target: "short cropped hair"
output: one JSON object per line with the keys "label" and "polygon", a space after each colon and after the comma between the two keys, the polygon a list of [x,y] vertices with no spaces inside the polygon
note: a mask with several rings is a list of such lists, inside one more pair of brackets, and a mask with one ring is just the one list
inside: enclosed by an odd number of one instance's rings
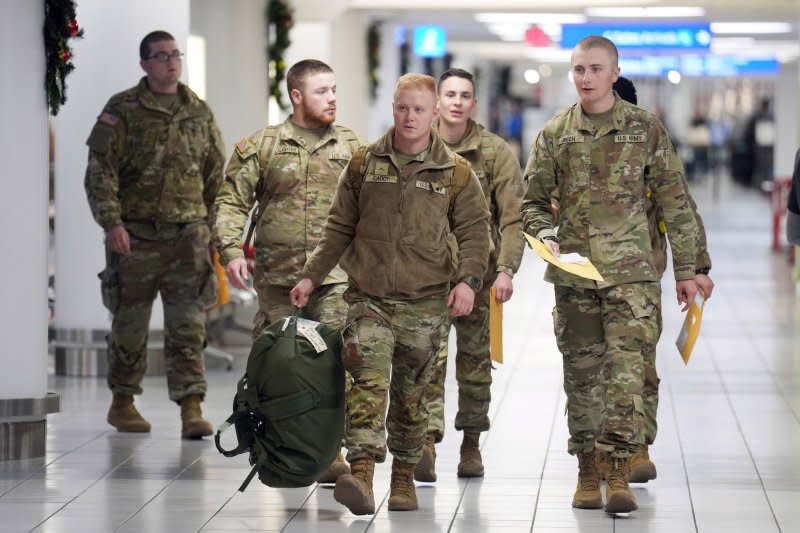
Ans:
{"label": "short cropped hair", "polygon": [[161,30],[157,30],[149,33],[142,39],[139,49],[140,59],[145,60],[149,58],[151,52],[150,49],[151,44],[163,41],[175,41],[174,36],[168,32]]}
{"label": "short cropped hair", "polygon": [[316,59],[304,59],[291,66],[286,77],[287,88],[290,93],[293,89],[301,90],[306,78],[311,75],[321,73],[333,73],[332,67],[321,61]]}
{"label": "short cropped hair", "polygon": [[605,37],[597,35],[590,35],[580,40],[574,49],[579,49],[588,50],[594,48],[602,48],[609,52],[612,57],[612,65],[617,67],[619,54],[616,45],[609,39]]}
{"label": "short cropped hair", "polygon": [[473,95],[475,91],[475,87],[474,78],[473,74],[468,71],[464,69],[458,68],[450,68],[443,72],[440,76],[438,82],[437,88],[440,92],[442,83],[447,79],[452,77],[456,77],[464,79],[470,82],[473,88]]}
{"label": "short cropped hair", "polygon": [[422,90],[429,91],[437,99],[437,94],[436,83],[433,77],[427,75],[415,73],[407,73],[399,78],[396,84],[395,91],[395,95],[402,90]]}
{"label": "short cropped hair", "polygon": [[635,105],[638,104],[637,92],[635,87],[631,80],[620,75],[613,84],[613,90],[617,92],[622,99]]}

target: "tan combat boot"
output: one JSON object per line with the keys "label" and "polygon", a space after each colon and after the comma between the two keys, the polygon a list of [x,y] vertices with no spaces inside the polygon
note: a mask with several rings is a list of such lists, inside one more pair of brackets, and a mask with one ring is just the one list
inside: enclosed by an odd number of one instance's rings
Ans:
{"label": "tan combat boot", "polygon": [[573,497],[572,506],[576,508],[585,509],[599,509],[603,507],[602,493],[600,487],[600,480],[596,462],[596,449],[589,452],[579,452],[577,455],[579,463],[579,473],[577,486]]}
{"label": "tan combat boot", "polygon": [[630,469],[630,458],[610,457],[610,468],[606,478],[606,500],[605,511],[608,513],[630,513],[638,508],[634,495],[629,489]]}
{"label": "tan combat boot", "polygon": [[181,410],[182,428],[181,436],[185,439],[196,439],[213,434],[213,428],[210,422],[202,418],[201,401],[200,395],[191,395],[183,398],[180,403]]}
{"label": "tan combat boot", "polygon": [[354,514],[359,515],[374,514],[375,508],[373,489],[373,479],[375,463],[373,458],[360,458],[352,461],[350,467],[351,473],[342,475],[337,478],[334,490],[334,499],[345,506]]}
{"label": "tan combat boot", "polygon": [[413,478],[414,464],[401,461],[393,458],[391,478],[390,493],[388,504],[388,510],[393,511],[406,511],[417,510],[418,506]]}
{"label": "tan combat boot", "polygon": [[609,470],[610,470],[610,453],[597,450],[595,452],[595,460],[599,478],[602,482],[605,480]]}
{"label": "tan combat boot", "polygon": [[325,484],[335,483],[339,476],[350,473],[350,469],[345,461],[341,451],[334,460],[328,467],[319,477],[317,480],[318,483]]}
{"label": "tan combat boot", "polygon": [[149,422],[143,418],[134,405],[132,395],[118,393],[114,393],[111,405],[107,415],[107,422],[111,425],[117,428],[118,432],[128,432],[143,433],[150,432],[151,426]]}
{"label": "tan combat boot", "polygon": [[435,438],[432,433],[427,434],[420,461],[415,465],[414,474],[414,480],[422,482],[435,482],[437,479],[435,468],[436,453],[435,446]]}
{"label": "tan combat boot", "polygon": [[482,461],[482,457],[479,448],[479,432],[469,432],[465,431],[462,443],[460,449],[460,461],[458,465],[457,472],[458,477],[484,477],[484,467]]}
{"label": "tan combat boot", "polygon": [[630,483],[645,483],[650,480],[656,479],[657,475],[655,464],[650,460],[648,446],[644,446],[639,449],[639,451],[631,457],[631,468]]}

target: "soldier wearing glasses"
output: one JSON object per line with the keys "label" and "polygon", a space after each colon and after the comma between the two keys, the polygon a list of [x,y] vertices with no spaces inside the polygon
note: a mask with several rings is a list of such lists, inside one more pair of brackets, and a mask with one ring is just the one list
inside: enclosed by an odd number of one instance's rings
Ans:
{"label": "soldier wearing glasses", "polygon": [[120,432],[148,432],[151,426],[133,406],[133,396],[142,393],[141,382],[146,369],[146,348],[152,303],[160,291],[164,305],[165,349],[169,398],[181,406],[182,438],[198,438],[212,434],[212,425],[203,419],[200,405],[206,393],[203,358],[205,335],[205,308],[216,300],[216,288],[209,253],[209,215],[223,178],[224,151],[220,134],[209,106],[180,81],[183,57],[172,35],[163,31],[153,31],[140,44],[140,65],[146,74],[136,86],[111,97],[100,114],[87,142],[90,151],[84,185],[93,216],[106,233],[106,268],[102,274],[103,303],[113,315],[112,330],[108,338],[108,384],[114,396],[107,421]]}

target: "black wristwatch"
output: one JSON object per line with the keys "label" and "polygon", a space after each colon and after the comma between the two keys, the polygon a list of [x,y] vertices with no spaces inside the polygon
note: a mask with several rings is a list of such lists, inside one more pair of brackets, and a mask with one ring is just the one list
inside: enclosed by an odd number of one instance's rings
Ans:
{"label": "black wristwatch", "polygon": [[474,276],[469,276],[461,280],[465,283],[476,293],[481,289],[482,284],[480,279]]}
{"label": "black wristwatch", "polygon": [[695,270],[695,274],[698,275],[702,274],[703,275],[708,275],[710,271],[710,267],[700,267],[702,268],[698,268]]}

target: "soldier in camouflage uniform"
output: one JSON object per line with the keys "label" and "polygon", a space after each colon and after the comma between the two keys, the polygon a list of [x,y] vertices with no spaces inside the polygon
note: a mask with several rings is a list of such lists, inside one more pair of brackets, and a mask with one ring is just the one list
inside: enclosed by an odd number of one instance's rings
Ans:
{"label": "soldier in camouflage uniform", "polygon": [[[649,456],[649,446],[653,444],[657,431],[658,388],[660,381],[656,367],[656,346],[661,334],[663,324],[662,319],[661,302],[659,298],[656,307],[657,333],[656,342],[644,354],[644,383],[643,387],[645,443],[631,458],[631,482],[639,483],[655,479],[657,475],[656,467]],[[696,246],[697,255],[694,280],[706,299],[710,298],[715,284],[709,276],[711,261],[708,253],[705,229],[695,203],[689,191],[684,175],[683,185],[698,226]],[[655,265],[659,276],[663,276],[667,266],[667,241],[665,237],[666,229],[660,207],[653,200],[652,193],[647,191],[647,216]],[[638,103],[635,86],[626,78],[619,76],[613,87],[621,98],[635,105]],[[601,478],[609,466],[606,462],[599,464]]]}
{"label": "soldier in camouflage uniform", "polygon": [[[655,311],[660,295],[659,274],[654,263],[646,212],[646,193],[648,189],[661,207],[673,254],[678,300],[688,306],[697,290],[694,278],[697,227],[682,181],[682,167],[662,123],[653,115],[618,98],[611,88],[619,73],[617,49],[606,37],[588,36],[573,49],[571,67],[580,102],[550,120],[534,141],[525,173],[528,189],[522,208],[525,231],[546,243],[557,256],[562,250],[588,256],[605,280],[598,282],[578,277],[549,265],[545,279],[555,284],[554,324],[557,343],[563,357],[570,437],[568,450],[579,458],[579,479],[572,506],[583,508],[601,508],[603,503],[594,451],[611,454],[605,508],[608,513],[631,512],[638,507],[629,487],[631,457],[644,442],[643,353],[652,348],[657,338]],[[550,194],[556,189],[560,197],[559,234],[554,230]]]}
{"label": "soldier in camouflage uniform", "polygon": [[[425,388],[430,383],[436,363],[442,325],[448,306],[455,317],[469,314],[485,273],[489,249],[488,212],[479,182],[466,160],[448,150],[440,138],[430,132],[436,109],[436,85],[432,77],[409,73],[399,79],[393,100],[394,126],[382,138],[355,153],[338,185],[323,236],[292,292],[293,303],[302,307],[338,261],[349,277],[347,326],[344,332],[344,363],[353,380],[347,395],[346,444],[353,474],[338,477],[333,497],[356,514],[375,513],[372,481],[375,463],[385,461],[387,447],[394,457],[388,510],[418,509],[412,471],[422,453],[428,421]],[[450,249],[458,243],[457,263]],[[449,290],[451,280],[458,280],[453,290]]]}
{"label": "soldier in camouflage uniform", "polygon": [[[480,432],[489,430],[488,413],[491,395],[491,362],[489,348],[489,308],[490,288],[495,287],[497,301],[502,304],[509,299],[513,291],[512,279],[521,262],[524,246],[521,228],[520,210],[523,193],[520,164],[507,143],[470,118],[476,104],[472,74],[462,69],[449,69],[439,77],[439,117],[433,126],[449,148],[469,161],[480,182],[490,210],[490,229],[493,247],[481,291],[477,295],[471,314],[453,319],[457,338],[456,375],[458,386],[458,410],[455,420],[455,429],[464,431],[457,473],[459,477],[483,477],[484,469],[478,445]],[[441,442],[444,432],[444,384],[446,375],[450,321],[446,321],[436,372],[427,392],[427,398],[430,416],[425,448],[415,470],[415,480],[429,482],[436,481],[435,464],[435,443]]]}
{"label": "soldier in camouflage uniform", "polygon": [[[289,293],[309,255],[320,240],[339,176],[357,146],[363,144],[357,134],[348,128],[333,124],[336,116],[336,78],[331,68],[323,62],[309,59],[298,62],[287,72],[287,87],[293,106],[293,114],[278,126],[269,126],[238,142],[226,170],[226,180],[216,200],[216,216],[213,228],[214,240],[229,279],[234,286],[244,288],[248,273],[241,242],[248,215],[256,202],[254,283],[259,297],[259,309],[254,321],[254,338],[269,324],[291,312]],[[344,326],[347,308],[342,296],[346,287],[346,274],[337,266],[327,276],[307,307],[307,316],[341,330]],[[334,482],[338,476],[349,471],[341,454],[320,478],[319,482]]]}
{"label": "soldier in camouflage uniform", "polygon": [[103,301],[113,315],[112,330],[108,338],[108,383],[114,395],[107,422],[124,432],[148,432],[151,426],[133,406],[133,394],[141,394],[141,380],[145,373],[147,336],[153,300],[160,291],[164,303],[165,351],[169,397],[181,406],[183,438],[197,438],[212,434],[211,424],[202,418],[200,406],[206,392],[203,355],[205,339],[205,308],[217,300],[214,270],[209,253],[209,214],[223,177],[224,153],[220,134],[209,106],[178,80],[181,73],[181,55],[171,34],[158,30],[147,35],[140,44],[140,64],[146,74],[138,85],[112,97],[103,109],[88,139],[89,157],[84,186],[95,221],[106,231],[107,266],[102,275]]}

